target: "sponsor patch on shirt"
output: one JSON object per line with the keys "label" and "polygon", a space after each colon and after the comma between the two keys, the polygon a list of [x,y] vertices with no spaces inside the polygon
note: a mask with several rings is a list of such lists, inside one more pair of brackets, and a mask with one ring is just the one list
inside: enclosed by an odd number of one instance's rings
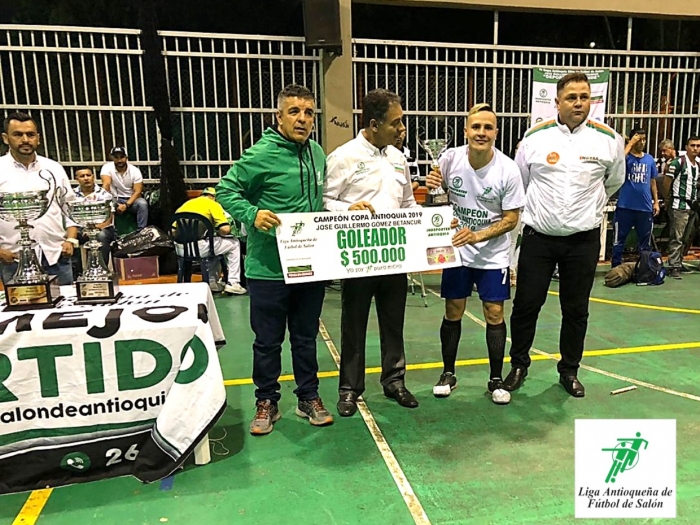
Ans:
{"label": "sponsor patch on shirt", "polygon": [[556,164],[560,159],[560,155],[556,152],[552,152],[548,154],[546,159],[549,164],[552,165]]}
{"label": "sponsor patch on shirt", "polygon": [[482,195],[476,197],[478,201],[491,203],[496,200],[496,196],[494,192],[492,191],[492,187],[486,187],[483,192]]}
{"label": "sponsor patch on shirt", "polygon": [[455,194],[461,197],[465,197],[467,195],[467,191],[461,189],[464,180],[460,177],[454,177],[451,182],[451,184],[448,189]]}
{"label": "sponsor patch on shirt", "polygon": [[581,162],[598,163],[600,162],[600,158],[593,156],[580,156],[580,160]]}
{"label": "sponsor patch on shirt", "polygon": [[356,166],[356,171],[355,169],[354,175],[362,175],[367,173],[371,170],[365,166],[364,162],[358,162]]}
{"label": "sponsor patch on shirt", "polygon": [[394,169],[396,172],[404,174],[405,173],[405,169],[403,164],[393,164]]}

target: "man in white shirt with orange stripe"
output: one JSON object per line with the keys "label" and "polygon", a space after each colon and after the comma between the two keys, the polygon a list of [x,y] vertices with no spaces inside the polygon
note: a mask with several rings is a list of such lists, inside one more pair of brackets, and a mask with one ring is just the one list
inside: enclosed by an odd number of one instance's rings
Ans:
{"label": "man in white shirt with orange stripe", "polygon": [[529,352],[533,344],[539,312],[545,301],[555,265],[559,266],[559,296],[562,314],[560,341],[561,360],[557,364],[561,384],[572,397],[584,397],[585,390],[577,375],[582,356],[588,320],[588,302],[594,280],[600,248],[600,227],[603,220],[603,209],[610,196],[622,186],[625,176],[624,139],[608,126],[589,119],[591,93],[588,78],[582,73],[572,73],[559,80],[557,87],[557,117],[534,126],[526,133],[515,159],[521,171],[526,191],[526,202],[522,217],[524,228],[518,267],[518,278],[511,319],[512,344],[510,352],[512,369],[504,382],[504,388],[511,391],[519,389],[525,379],[531,362]]}

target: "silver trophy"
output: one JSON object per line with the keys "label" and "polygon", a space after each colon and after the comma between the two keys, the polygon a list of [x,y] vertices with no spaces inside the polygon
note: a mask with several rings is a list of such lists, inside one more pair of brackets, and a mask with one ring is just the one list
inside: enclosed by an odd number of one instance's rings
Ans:
{"label": "silver trophy", "polygon": [[88,200],[82,199],[65,203],[66,214],[83,229],[89,240],[85,246],[88,250],[87,260],[82,275],[77,278],[76,282],[77,304],[107,304],[114,303],[123,295],[119,291],[117,275],[108,269],[100,251],[101,242],[96,239],[100,232],[98,226],[111,218],[114,208],[111,200]]}
{"label": "silver trophy", "polygon": [[[426,131],[423,129],[419,130],[419,143],[429,156],[431,160],[431,169],[439,168],[438,158],[449,146],[453,137],[453,130],[449,125],[445,125],[442,131],[442,138],[426,139]],[[449,196],[440,186],[439,188],[431,189],[426,196],[425,206],[440,206],[449,204]]]}
{"label": "silver trophy", "polygon": [[39,263],[29,233],[33,226],[27,223],[39,219],[48,211],[56,196],[55,190],[49,199],[48,194],[55,185],[55,179],[51,173],[46,170],[41,170],[38,176],[49,184],[46,190],[0,193],[0,219],[9,222],[18,222],[16,228],[20,233],[18,267],[13,277],[5,283],[6,311],[54,307],[61,298],[57,278],[46,274]]}

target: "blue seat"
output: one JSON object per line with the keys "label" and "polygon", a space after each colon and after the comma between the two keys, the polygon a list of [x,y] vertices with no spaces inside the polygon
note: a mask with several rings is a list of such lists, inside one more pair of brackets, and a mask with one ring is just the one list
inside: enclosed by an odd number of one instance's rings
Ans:
{"label": "blue seat", "polygon": [[[192,270],[193,263],[199,263],[203,282],[209,283],[210,269],[219,263],[224,273],[223,282],[227,282],[228,278],[226,262],[223,255],[214,255],[214,241],[215,231],[211,222],[203,216],[196,213],[186,212],[173,214],[171,222],[171,234],[176,244],[181,245],[183,254],[177,256],[178,266],[178,277],[177,282],[191,282]],[[201,239],[209,242],[209,256],[201,257],[199,243]]]}

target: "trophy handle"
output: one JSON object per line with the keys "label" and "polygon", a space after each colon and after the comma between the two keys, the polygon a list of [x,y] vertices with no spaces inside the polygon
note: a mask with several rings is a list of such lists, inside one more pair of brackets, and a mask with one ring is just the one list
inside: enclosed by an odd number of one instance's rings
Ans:
{"label": "trophy handle", "polygon": [[[51,195],[45,211],[41,214],[38,218],[42,217],[50,209],[56,198],[59,188],[57,187],[56,178],[50,170],[44,169],[40,170],[38,174],[40,178],[47,182],[48,186],[48,192],[46,193],[51,193]],[[64,188],[60,188],[62,189],[64,198],[67,192]],[[43,175],[45,171],[49,174],[50,178]],[[62,207],[61,205],[61,211],[65,213]],[[50,192],[53,186],[54,191]]]}
{"label": "trophy handle", "polygon": [[452,127],[448,125],[445,127],[446,141],[446,146],[449,146],[452,142],[453,137],[454,139],[454,131]]}

